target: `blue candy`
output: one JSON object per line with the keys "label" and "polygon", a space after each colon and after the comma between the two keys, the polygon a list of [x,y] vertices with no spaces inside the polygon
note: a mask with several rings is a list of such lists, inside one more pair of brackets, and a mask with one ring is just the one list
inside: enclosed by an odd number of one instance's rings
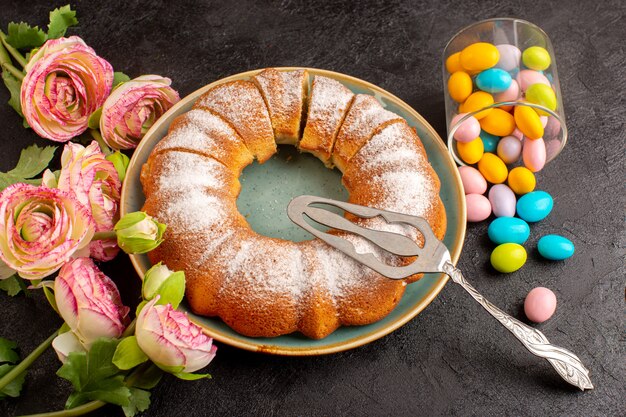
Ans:
{"label": "blue candy", "polygon": [[481,72],[476,77],[475,81],[478,88],[489,93],[499,93],[508,89],[512,81],[511,75],[505,70],[498,68],[492,68]]}
{"label": "blue candy", "polygon": [[545,258],[551,260],[563,260],[573,256],[575,249],[574,244],[569,240],[559,235],[545,235],[538,240],[538,252]]}
{"label": "blue candy", "polygon": [[537,222],[547,217],[553,208],[553,199],[546,191],[534,191],[524,195],[518,199],[516,209],[518,216],[527,222]]}
{"label": "blue candy", "polygon": [[497,149],[497,145],[500,139],[500,137],[493,135],[488,133],[483,130],[482,129],[479,136],[483,142],[484,148],[484,152],[494,153],[495,154]]}
{"label": "blue candy", "polygon": [[530,234],[530,229],[528,224],[524,220],[513,217],[499,217],[492,221],[488,228],[488,235],[491,241],[498,245],[506,243],[510,243],[523,244],[528,238]]}

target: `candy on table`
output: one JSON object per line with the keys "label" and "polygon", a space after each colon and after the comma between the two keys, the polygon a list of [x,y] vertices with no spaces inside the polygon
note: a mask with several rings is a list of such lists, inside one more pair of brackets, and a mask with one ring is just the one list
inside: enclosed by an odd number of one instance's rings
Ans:
{"label": "candy on table", "polygon": [[486,219],[490,216],[491,212],[491,206],[489,201],[484,195],[480,194],[467,194],[466,197],[467,221],[472,222],[478,222],[482,221]]}
{"label": "candy on table", "polygon": [[[453,136],[456,141],[461,142],[469,142],[479,137],[480,131],[481,131],[479,122],[474,116],[470,116],[462,122],[457,128]],[[467,113],[462,113],[457,115],[453,118],[451,122],[451,126],[455,126]]]}
{"label": "candy on table", "polygon": [[522,142],[514,136],[507,136],[500,139],[498,143],[496,148],[498,157],[506,164],[512,164],[518,161],[521,155],[522,151]]}
{"label": "candy on table", "polygon": [[[482,91],[476,91],[469,96],[463,103],[459,105],[459,112],[464,113],[471,113],[479,110],[494,104],[494,99],[492,95],[486,92]],[[479,120],[485,117],[491,113],[493,109],[489,108],[474,114],[474,117]]]}
{"label": "candy on table", "polygon": [[504,273],[510,273],[516,271],[522,267],[526,261],[527,257],[527,253],[523,246],[516,243],[505,243],[497,246],[492,252],[490,257],[490,261],[493,267],[498,271]]}
{"label": "candy on table", "polygon": [[489,191],[489,200],[493,214],[497,217],[511,217],[515,216],[516,210],[516,198],[514,193],[506,184],[495,184]]}
{"label": "candy on table", "polygon": [[480,135],[480,137],[483,142],[484,148],[484,152],[496,153],[498,144],[500,139],[500,137],[491,134],[486,132],[483,130],[481,130]]}
{"label": "candy on table", "polygon": [[527,222],[537,222],[547,217],[550,213],[553,207],[553,199],[546,191],[533,191],[526,194],[519,198],[516,205],[517,215]]}
{"label": "candy on table", "polygon": [[489,224],[488,231],[488,235],[490,240],[497,245],[507,243],[515,243],[521,245],[527,240],[530,234],[530,229],[528,224],[522,219],[514,217],[498,217]]}
{"label": "candy on table", "polygon": [[493,184],[498,184],[502,183],[506,180],[508,173],[507,168],[503,161],[497,156],[491,153],[484,153],[482,157],[478,163],[478,169],[483,176],[486,180]]}
{"label": "candy on table", "polygon": [[555,312],[557,304],[557,300],[555,294],[547,288],[543,287],[536,287],[530,291],[526,297],[524,304],[524,311],[528,319],[536,323],[542,323],[549,319]]}
{"label": "candy on table", "polygon": [[533,46],[524,50],[522,54],[522,61],[525,66],[529,68],[534,70],[541,71],[546,70],[550,66],[551,62],[550,54],[545,48],[538,46]]}
{"label": "candy on table", "polygon": [[533,140],[525,139],[523,145],[522,156],[524,164],[527,168],[533,172],[537,172],[541,170],[544,166],[546,161],[546,149],[544,141],[541,137],[540,139]]}
{"label": "candy on table", "polygon": [[501,137],[511,135],[516,127],[514,116],[508,112],[499,108],[491,108],[487,115],[479,119],[481,128],[488,133]]}
{"label": "candy on table", "polygon": [[547,259],[557,261],[566,259],[572,256],[575,250],[574,244],[566,238],[556,234],[544,235],[539,239],[537,247],[540,255]]}
{"label": "candy on table", "polygon": [[519,195],[523,195],[533,191],[536,185],[536,180],[534,175],[532,171],[525,167],[514,167],[509,173],[507,181],[509,186],[515,193]]}
{"label": "candy on table", "polygon": [[469,142],[457,142],[456,146],[457,152],[463,161],[469,164],[474,164],[480,161],[483,156],[484,152],[484,146],[482,141],[479,136],[475,138],[475,139]]}
{"label": "candy on table", "polygon": [[517,127],[525,136],[523,137],[535,140],[543,137],[544,131],[542,122],[537,112],[531,107],[523,105],[516,105],[514,108],[514,120]]}
{"label": "candy on table", "polygon": [[487,182],[477,169],[469,166],[462,166],[458,168],[461,179],[464,189],[464,194],[484,194],[487,189]]}
{"label": "candy on table", "polygon": [[468,46],[462,50],[459,58],[461,66],[466,70],[472,72],[479,72],[492,67],[495,66],[499,59],[499,50],[492,44],[484,42],[477,42]]}
{"label": "candy on table", "polygon": [[464,102],[468,98],[472,92],[473,86],[471,77],[466,72],[460,71],[452,73],[448,81],[448,91],[451,97],[456,101],[460,103]]}
{"label": "candy on table", "polygon": [[475,79],[476,86],[481,90],[491,93],[501,93],[507,90],[511,85],[512,79],[509,73],[503,69],[495,68],[490,68],[478,74]]}

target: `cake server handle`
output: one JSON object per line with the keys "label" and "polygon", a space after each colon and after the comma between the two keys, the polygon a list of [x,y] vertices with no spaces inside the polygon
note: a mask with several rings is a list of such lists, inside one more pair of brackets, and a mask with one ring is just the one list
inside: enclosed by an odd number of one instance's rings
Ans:
{"label": "cake server handle", "polygon": [[589,371],[575,354],[564,348],[551,344],[542,332],[523,323],[502,311],[483,296],[466,280],[461,271],[450,262],[445,262],[443,266],[443,272],[450,276],[452,281],[464,288],[476,301],[515,336],[531,353],[548,361],[565,381],[583,390],[594,388],[589,376]]}

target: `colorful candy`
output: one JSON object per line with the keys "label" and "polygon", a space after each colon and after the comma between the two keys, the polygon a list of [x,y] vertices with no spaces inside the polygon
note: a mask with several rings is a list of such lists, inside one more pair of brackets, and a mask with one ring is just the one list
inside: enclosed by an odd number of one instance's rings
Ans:
{"label": "colorful candy", "polygon": [[556,296],[552,291],[544,287],[537,287],[530,291],[526,297],[524,304],[524,311],[528,319],[536,323],[542,323],[549,319],[555,312],[557,304]]}
{"label": "colorful candy", "polygon": [[[473,116],[470,116],[462,122],[455,131],[453,135],[454,139],[460,142],[469,142],[475,139],[479,136],[480,132],[480,125],[477,119]],[[461,113],[453,118],[451,122],[451,126],[455,126],[467,113]]]}
{"label": "colorful candy", "polygon": [[516,208],[518,216],[527,222],[537,222],[547,217],[553,208],[553,199],[546,191],[533,191],[522,196],[518,199]]}
{"label": "colorful candy", "polygon": [[482,141],[478,136],[475,139],[469,142],[457,142],[456,146],[458,155],[460,156],[462,160],[468,164],[474,164],[480,161],[483,156],[484,150],[484,146]]}
{"label": "colorful candy", "polygon": [[498,184],[502,183],[506,180],[508,173],[506,166],[502,160],[494,154],[490,153],[485,153],[482,157],[478,162],[478,169],[485,179],[493,184]]}
{"label": "colorful candy", "polygon": [[544,166],[546,161],[546,149],[544,141],[542,138],[534,140],[525,140],[523,144],[522,156],[524,164],[527,168],[533,172],[537,172],[541,170]]}
{"label": "colorful candy", "polygon": [[[466,101],[459,106],[459,111],[462,113],[472,113],[494,104],[494,100],[492,95],[486,92],[482,91],[478,91],[471,94],[466,100]],[[475,118],[480,120],[489,114],[492,110],[490,107],[474,115]]]}
{"label": "colorful candy", "polygon": [[543,236],[539,239],[537,247],[539,252],[544,258],[557,261],[566,259],[572,256],[575,250],[574,244],[569,240],[559,235],[553,234]]}
{"label": "colorful candy", "polygon": [[510,243],[523,244],[528,238],[530,234],[530,229],[528,224],[524,220],[514,217],[499,217],[492,221],[488,228],[488,236],[491,241],[497,244]]}
{"label": "colorful candy", "polygon": [[496,45],[500,55],[500,58],[495,67],[500,68],[506,71],[512,71],[520,66],[519,65],[522,53],[516,46],[507,44]]}
{"label": "colorful candy", "polygon": [[[526,89],[525,97],[527,101],[531,103],[540,105],[549,109],[555,111],[557,106],[557,102],[556,95],[554,91],[550,86],[540,83],[535,84],[531,85]],[[546,116],[548,115],[548,113],[539,109],[535,109],[539,115]]]}
{"label": "colorful candy", "polygon": [[534,190],[536,184],[536,180],[534,174],[528,168],[522,167],[516,167],[509,172],[508,179],[508,185],[516,194],[521,195],[526,194]]}
{"label": "colorful candy", "polygon": [[461,66],[460,59],[460,52],[458,52],[451,55],[446,59],[446,63],[445,64],[446,68],[449,73],[453,73],[459,71],[463,71],[463,67]]}
{"label": "colorful candy", "polygon": [[512,82],[512,78],[508,72],[502,69],[496,68],[491,68],[478,74],[475,80],[477,87],[482,90],[491,93],[500,93],[506,91],[510,86]]}
{"label": "colorful candy", "polygon": [[513,217],[516,212],[516,197],[512,190],[506,184],[497,184],[492,186],[489,192],[489,199],[493,214],[497,217]]}
{"label": "colorful candy", "polygon": [[522,151],[522,142],[514,136],[507,136],[502,138],[498,143],[497,148],[497,154],[502,160],[506,164],[512,164],[518,161],[521,155]]}
{"label": "colorful candy", "polygon": [[[511,80],[509,87],[505,91],[495,94],[494,97],[495,102],[512,102],[517,101],[520,97],[520,90],[519,85],[516,80]],[[510,111],[513,107],[512,105],[504,105],[499,107],[506,111]]]}
{"label": "colorful candy", "polygon": [[481,129],[480,136],[480,137],[483,142],[484,148],[484,152],[496,153],[494,152],[496,152],[498,143],[499,143],[500,137],[490,134],[482,130]]}
{"label": "colorful candy", "polygon": [[498,271],[504,273],[511,273],[521,268],[527,260],[527,253],[523,246],[515,243],[505,243],[496,247],[492,252],[490,259],[492,266]]}
{"label": "colorful candy", "polygon": [[484,42],[477,42],[468,46],[461,51],[460,60],[461,65],[465,70],[473,72],[483,71],[484,70],[495,66],[499,59],[499,50],[492,44]]}
{"label": "colorful candy", "polygon": [[469,96],[472,92],[473,86],[471,77],[465,72],[461,71],[457,71],[452,74],[448,80],[448,91],[451,97],[456,101],[460,103],[464,102]]}
{"label": "colorful candy", "polygon": [[477,169],[469,166],[462,166],[458,168],[461,179],[464,189],[465,194],[479,194],[481,195],[485,193],[487,189],[487,182]]}
{"label": "colorful candy", "polygon": [[514,116],[507,112],[499,108],[492,108],[489,113],[480,119],[480,125],[483,130],[491,134],[498,136],[509,136],[516,128]]}
{"label": "colorful candy", "polygon": [[488,218],[491,213],[491,206],[489,200],[484,196],[480,194],[466,194],[467,221],[472,222],[479,222],[484,220]]}
{"label": "colorful candy", "polygon": [[527,89],[532,85],[539,83],[544,84],[550,86],[549,80],[541,73],[537,71],[531,70],[523,70],[518,73],[516,80],[522,92],[526,92]]}
{"label": "colorful candy", "polygon": [[514,107],[514,120],[517,127],[524,135],[527,138],[535,140],[543,137],[544,129],[540,117],[533,108],[523,105],[518,105]]}
{"label": "colorful candy", "polygon": [[522,57],[522,61],[525,66],[533,70],[542,71],[546,69],[550,66],[551,62],[550,54],[548,52],[545,48],[538,46],[533,46],[524,50]]}

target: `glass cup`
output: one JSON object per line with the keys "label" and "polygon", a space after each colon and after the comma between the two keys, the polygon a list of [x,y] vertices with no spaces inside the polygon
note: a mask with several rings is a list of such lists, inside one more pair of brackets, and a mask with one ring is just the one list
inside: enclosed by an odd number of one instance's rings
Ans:
{"label": "glass cup", "polygon": [[[477,119],[481,128],[479,136],[483,144],[484,152],[498,153],[497,144],[501,136],[516,136],[526,146],[524,142],[537,140],[540,133],[542,141],[534,142],[533,147],[536,153],[539,145],[544,158],[540,167],[529,167],[520,149],[517,161],[508,160],[507,164],[523,163],[536,173],[544,164],[552,160],[561,152],[567,141],[567,131],[553,47],[546,33],[534,24],[516,18],[494,18],[473,24],[459,31],[447,44],[443,53],[443,75],[446,117],[448,129],[448,148],[459,165],[470,165],[476,162],[457,147],[459,143],[454,136],[462,137],[461,130],[472,124],[477,125],[473,119]],[[535,114],[528,114],[528,109],[534,110],[544,129],[539,128]],[[512,122],[515,122],[515,131],[508,133]],[[454,81],[450,81],[452,75],[458,71],[466,73],[455,75]],[[470,95],[481,92],[472,99]],[[501,118],[505,123],[497,124]],[[493,114],[492,109],[500,109]],[[503,110],[511,116],[503,115]]]}

